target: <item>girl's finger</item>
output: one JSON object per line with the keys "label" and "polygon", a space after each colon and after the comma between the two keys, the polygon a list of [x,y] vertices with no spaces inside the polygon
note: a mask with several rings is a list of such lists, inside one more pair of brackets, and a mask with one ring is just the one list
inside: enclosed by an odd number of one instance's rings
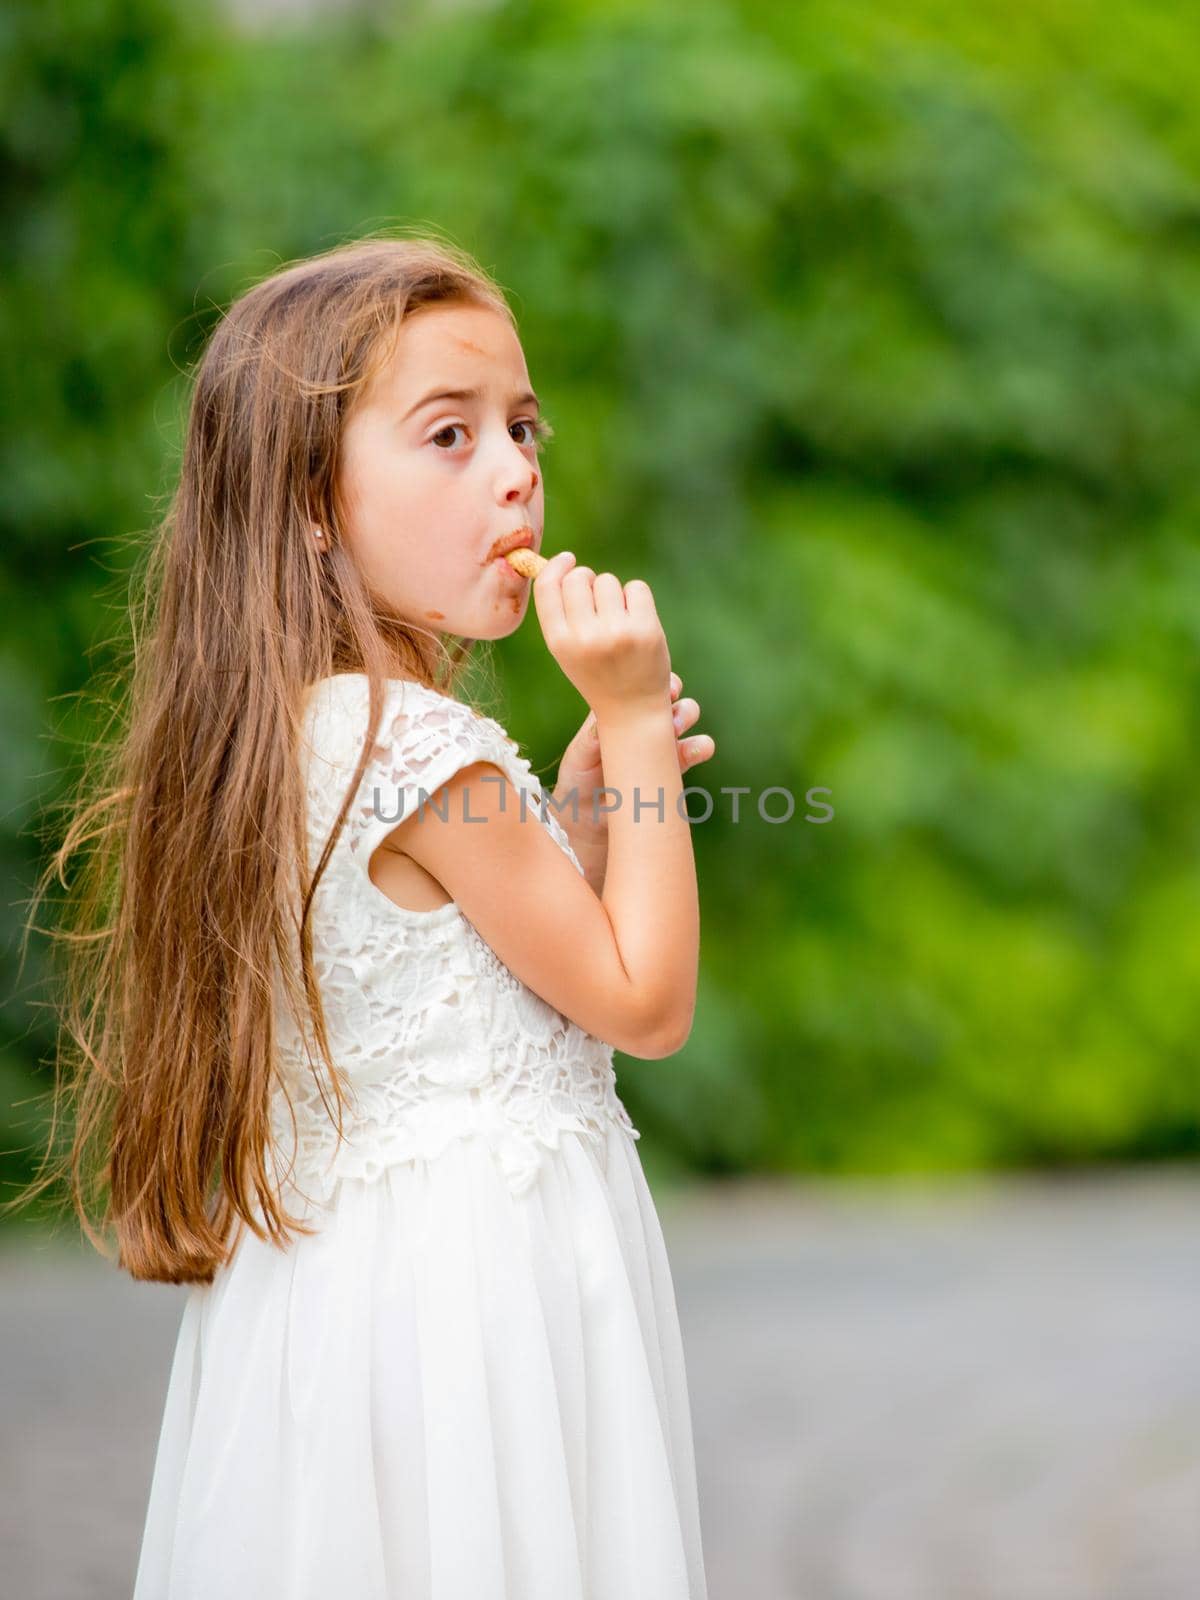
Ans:
{"label": "girl's finger", "polygon": [[626,608],[630,615],[644,622],[652,620],[658,621],[656,606],[651,588],[645,580],[636,578],[627,581],[624,588]]}
{"label": "girl's finger", "polygon": [[698,702],[689,696],[677,701],[673,708],[673,719],[676,729],[681,731],[695,723],[700,714],[700,708]]}
{"label": "girl's finger", "polygon": [[670,693],[673,700],[681,693],[682,686],[682,682],[678,673],[672,671],[670,675]]}
{"label": "girl's finger", "polygon": [[573,553],[560,551],[555,554],[533,580],[533,592],[535,608],[543,635],[548,643],[562,637],[566,630],[566,623],[561,585],[563,577],[571,570],[575,560]]}
{"label": "girl's finger", "polygon": [[588,623],[594,621],[596,609],[593,591],[595,576],[594,570],[586,566],[576,566],[565,575],[562,585],[562,596],[564,612],[568,623],[573,627],[586,627]]}
{"label": "girl's finger", "polygon": [[626,610],[623,588],[619,579],[610,572],[602,572],[596,576],[593,587],[596,615],[622,616]]}

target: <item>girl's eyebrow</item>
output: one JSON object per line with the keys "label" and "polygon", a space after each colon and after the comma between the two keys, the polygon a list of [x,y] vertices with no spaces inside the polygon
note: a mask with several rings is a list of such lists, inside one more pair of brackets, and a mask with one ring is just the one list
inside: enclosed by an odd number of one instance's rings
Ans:
{"label": "girl's eyebrow", "polygon": [[[479,400],[484,398],[484,392],[478,388],[453,390],[455,389],[438,391],[428,394],[414,405],[401,420],[406,420],[423,407],[435,401],[450,399],[463,401],[468,400]],[[531,390],[512,395],[510,405],[532,405],[540,410],[540,400]]]}

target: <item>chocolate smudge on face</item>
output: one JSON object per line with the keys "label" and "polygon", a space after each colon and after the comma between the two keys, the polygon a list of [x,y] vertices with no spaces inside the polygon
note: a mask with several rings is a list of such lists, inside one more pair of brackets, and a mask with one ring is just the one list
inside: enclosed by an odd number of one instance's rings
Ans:
{"label": "chocolate smudge on face", "polygon": [[426,619],[437,621],[445,620],[444,614],[436,610],[426,611]]}

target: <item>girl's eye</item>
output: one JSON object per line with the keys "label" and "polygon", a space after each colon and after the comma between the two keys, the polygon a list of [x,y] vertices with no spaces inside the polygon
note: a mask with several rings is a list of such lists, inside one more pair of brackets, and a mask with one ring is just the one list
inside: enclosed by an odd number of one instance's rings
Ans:
{"label": "girl's eye", "polygon": [[[545,419],[540,418],[524,419],[512,424],[512,428],[526,428],[530,435],[519,443],[532,444],[539,448],[543,441],[553,436],[554,429]],[[438,440],[447,435],[452,435],[458,431],[465,431],[465,424],[448,424],[430,437],[430,442],[436,444]]]}
{"label": "girl's eye", "polygon": [[525,420],[512,426],[526,427],[530,430],[531,438],[526,441],[540,447],[541,443],[552,437],[554,430],[544,418],[538,417]]}
{"label": "girl's eye", "polygon": [[436,443],[447,434],[452,434],[463,429],[464,425],[456,424],[451,425],[447,425],[437,431],[430,439],[430,443]]}

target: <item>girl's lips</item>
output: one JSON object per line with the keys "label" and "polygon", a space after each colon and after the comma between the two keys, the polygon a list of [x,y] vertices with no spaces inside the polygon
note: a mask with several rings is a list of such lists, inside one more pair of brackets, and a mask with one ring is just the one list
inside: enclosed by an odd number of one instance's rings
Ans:
{"label": "girl's lips", "polygon": [[502,555],[495,558],[490,564],[494,568],[500,569],[503,574],[515,584],[520,585],[530,581],[523,577]]}
{"label": "girl's lips", "polygon": [[493,561],[504,556],[507,552],[520,547],[534,548],[536,544],[536,534],[532,528],[526,525],[503,536],[495,542],[490,552],[489,561]]}

